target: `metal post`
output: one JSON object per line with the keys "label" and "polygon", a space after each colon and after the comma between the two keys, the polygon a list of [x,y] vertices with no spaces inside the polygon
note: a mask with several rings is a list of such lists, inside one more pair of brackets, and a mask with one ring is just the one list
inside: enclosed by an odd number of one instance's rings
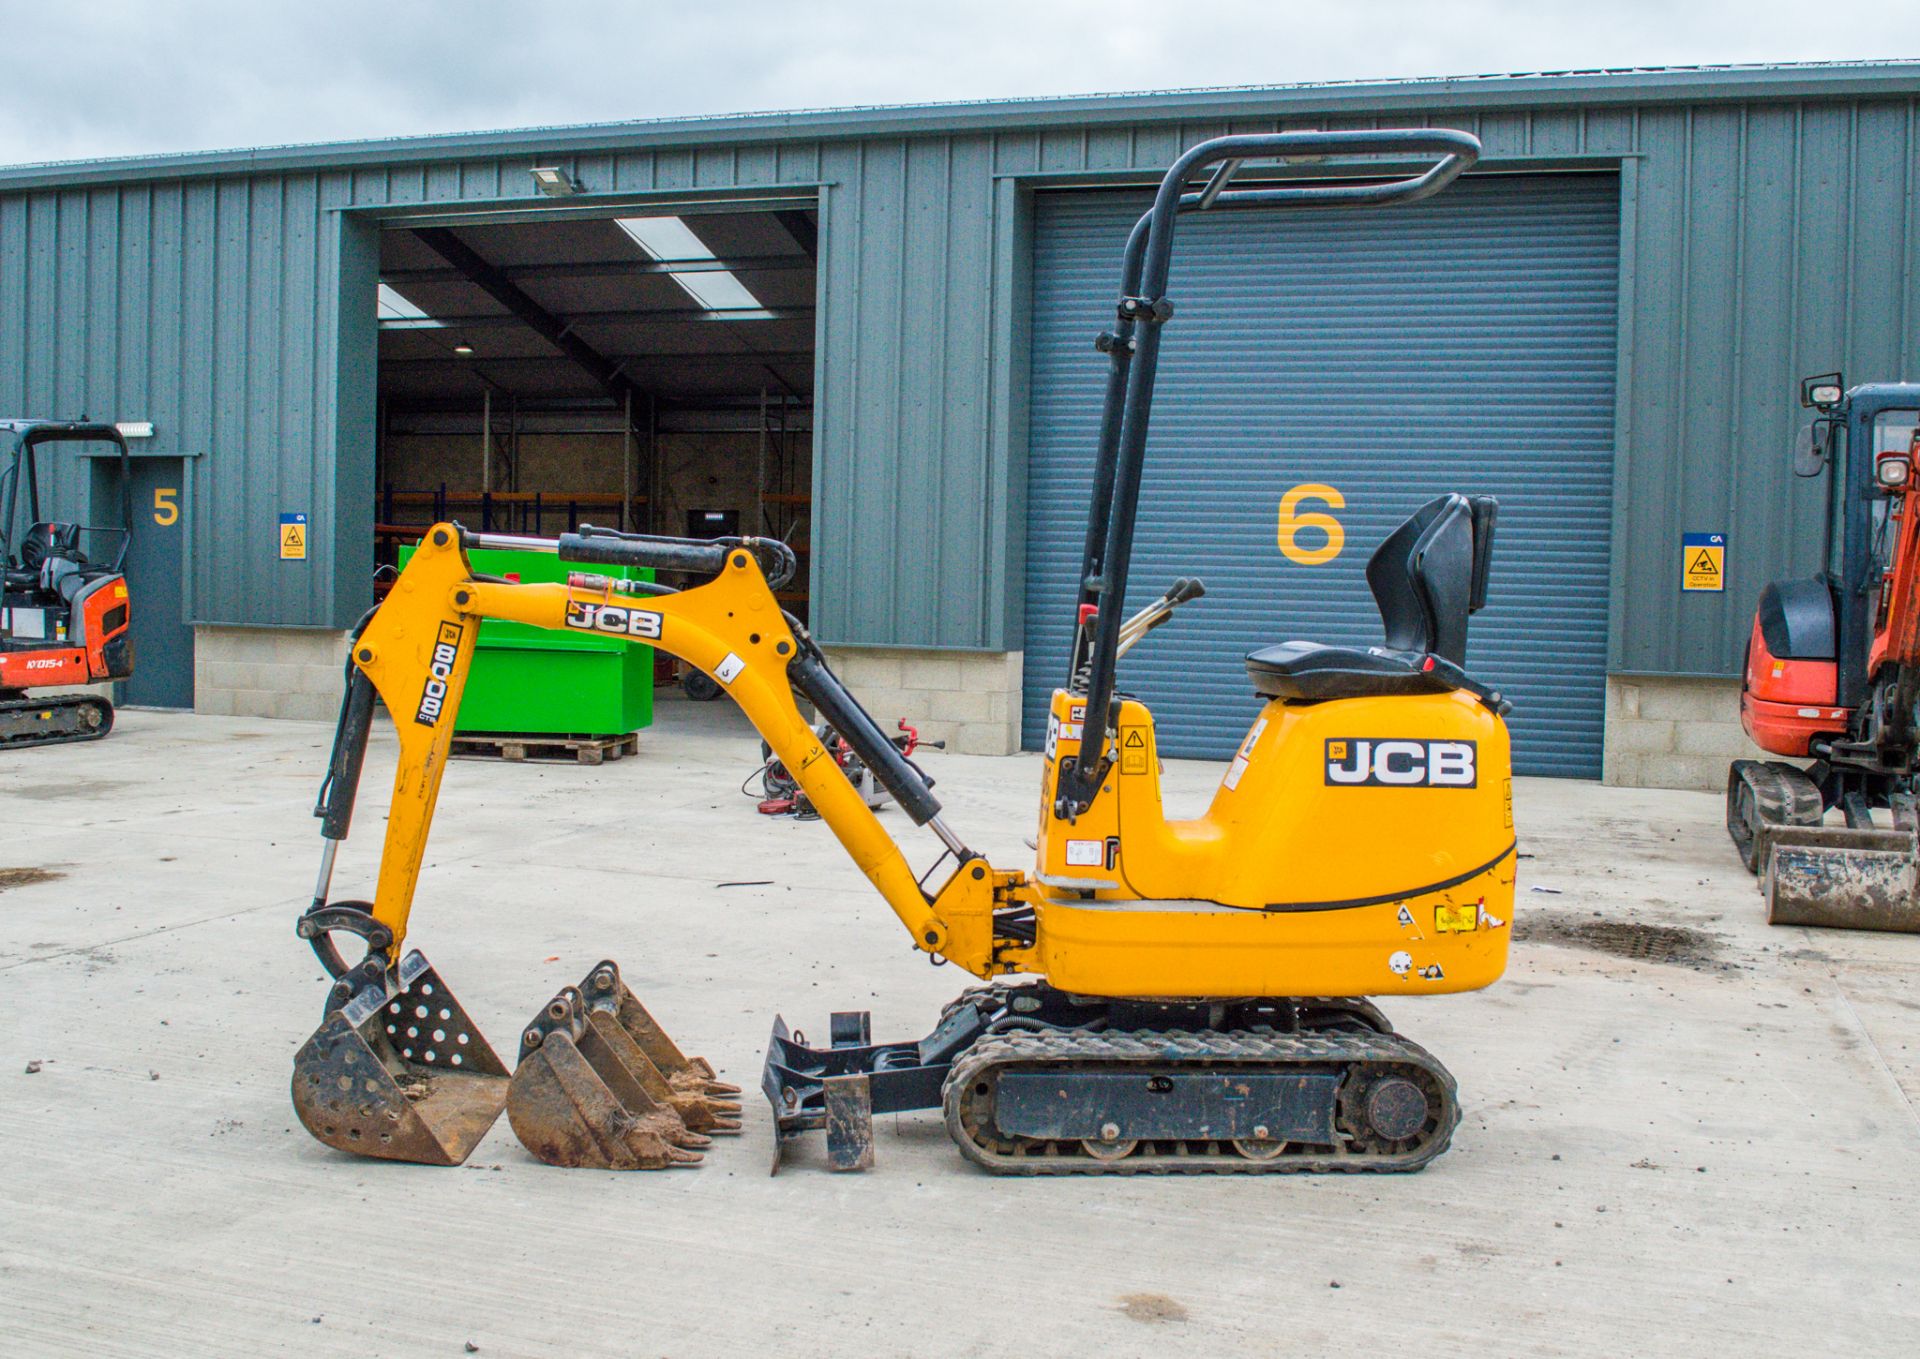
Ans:
{"label": "metal post", "polygon": [[633,437],[633,413],[632,392],[630,388],[624,393],[623,446],[623,491],[619,526],[623,532],[628,530],[628,516],[634,497],[634,461],[635,445]]}

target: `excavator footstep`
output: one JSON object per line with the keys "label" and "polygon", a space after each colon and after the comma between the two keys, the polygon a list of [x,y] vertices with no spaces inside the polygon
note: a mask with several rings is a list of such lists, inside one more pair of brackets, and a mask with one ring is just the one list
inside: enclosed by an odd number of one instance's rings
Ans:
{"label": "excavator footstep", "polygon": [[623,981],[615,962],[599,962],[577,986],[564,987],[523,1030],[520,1057],[505,1100],[510,1123],[524,1146],[544,1163],[561,1167],[642,1170],[698,1165],[713,1136],[739,1134],[741,1127],[738,1088],[717,1080],[710,1064],[682,1053]]}
{"label": "excavator footstep", "polygon": [[508,1099],[509,1073],[453,995],[418,950],[404,957],[392,987],[366,987],[332,1010],[295,1056],[291,1096],[301,1122],[318,1141],[337,1149],[375,1158],[438,1165],[458,1165],[465,1161],[497,1119]]}

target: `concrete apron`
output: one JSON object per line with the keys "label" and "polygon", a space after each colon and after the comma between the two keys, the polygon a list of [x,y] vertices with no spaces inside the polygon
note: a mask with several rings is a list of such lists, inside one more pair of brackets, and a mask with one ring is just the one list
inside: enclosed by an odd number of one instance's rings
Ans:
{"label": "concrete apron", "polygon": [[[1918,938],[1770,929],[1721,829],[1718,797],[1521,779],[1515,789],[1524,851],[1513,968],[1490,992],[1384,1008],[1458,1074],[1466,1117],[1451,1150],[1422,1175],[1398,1178],[996,1180],[963,1163],[934,1114],[881,1121],[873,1173],[828,1175],[814,1146],[769,1180],[769,1114],[749,1099],[745,1137],[717,1145],[699,1170],[649,1174],[554,1170],[532,1160],[502,1121],[461,1170],[374,1163],[328,1151],[301,1132],[287,1102],[289,1059],[320,1016],[321,973],[293,932],[318,853],[310,809],[329,733],[321,724],[131,712],[108,742],[16,755],[0,803],[11,830],[5,865],[60,875],[0,890],[0,1334],[25,1354],[460,1355],[740,1354],[1295,1353],[1550,1354],[1901,1354],[1910,1350],[1920,1303],[1906,1263],[1920,1246]],[[967,977],[926,965],[821,826],[763,819],[737,790],[758,748],[727,706],[665,703],[637,758],[597,768],[459,762],[449,773],[412,934],[501,1049],[554,988],[610,955],[680,1043],[751,1087],[773,1012],[823,1034],[830,1009],[871,1007],[877,1036],[918,1036]],[[952,823],[999,862],[1025,862],[1038,761],[929,754]],[[336,890],[361,895],[371,880],[393,745],[379,738]],[[1175,808],[1203,806],[1218,770],[1176,762],[1167,772]],[[896,811],[884,815],[925,865],[938,847]]]}

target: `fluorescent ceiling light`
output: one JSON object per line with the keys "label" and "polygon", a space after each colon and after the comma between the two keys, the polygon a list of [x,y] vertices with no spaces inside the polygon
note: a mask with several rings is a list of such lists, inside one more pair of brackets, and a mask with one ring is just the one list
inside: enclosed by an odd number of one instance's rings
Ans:
{"label": "fluorescent ceiling light", "polygon": [[[656,261],[716,260],[716,256],[678,216],[640,218],[620,218],[615,221],[638,246]],[[733,273],[724,270],[671,274],[673,281],[695,301],[708,311],[723,312],[765,311],[764,306]]]}
{"label": "fluorescent ceiling light", "polygon": [[150,438],[154,436],[154,424],[150,421],[122,421],[116,423],[116,427],[123,439]]}
{"label": "fluorescent ceiling light", "polygon": [[441,327],[442,323],[430,317],[424,310],[386,283],[379,283],[378,288],[378,320],[384,327],[397,329]]}

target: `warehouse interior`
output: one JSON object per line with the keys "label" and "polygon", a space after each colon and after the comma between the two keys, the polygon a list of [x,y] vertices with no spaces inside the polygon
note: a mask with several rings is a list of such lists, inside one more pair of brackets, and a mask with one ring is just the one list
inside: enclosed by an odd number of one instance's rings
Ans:
{"label": "warehouse interior", "polygon": [[375,517],[377,563],[388,566],[424,526],[448,517],[475,529],[552,536],[585,524],[682,536],[771,534],[795,546],[802,572],[780,592],[786,607],[804,619],[807,606],[818,213],[799,205],[784,210],[664,211],[475,225],[395,227],[381,233]]}

